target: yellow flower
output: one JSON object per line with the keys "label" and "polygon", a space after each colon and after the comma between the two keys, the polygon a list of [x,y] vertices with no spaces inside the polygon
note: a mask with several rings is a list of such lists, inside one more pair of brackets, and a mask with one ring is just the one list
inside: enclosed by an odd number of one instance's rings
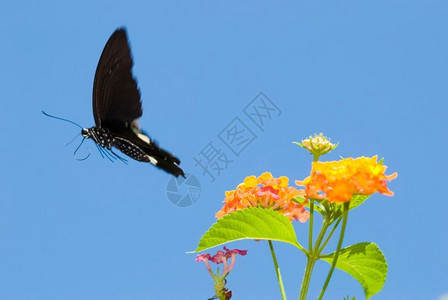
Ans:
{"label": "yellow flower", "polygon": [[371,158],[366,157],[341,159],[340,161],[320,162],[313,162],[312,167],[311,176],[302,181],[296,181],[296,185],[305,186],[305,191],[308,198],[319,199],[323,199],[327,198],[329,202],[341,203],[348,202],[354,194],[369,195],[378,192],[390,196],[395,195],[387,187],[387,181],[397,178],[397,172],[387,176],[384,173],[387,167],[377,162],[377,155]]}
{"label": "yellow flower", "polygon": [[256,178],[256,177],[252,175],[253,176],[246,177],[243,183],[240,184],[240,186],[242,189],[249,188],[253,187],[257,185]]}
{"label": "yellow flower", "polygon": [[219,218],[234,211],[250,207],[262,207],[272,209],[278,211],[286,216],[291,220],[297,220],[304,223],[308,218],[309,214],[302,205],[291,200],[296,196],[305,196],[305,190],[298,190],[293,187],[288,187],[289,178],[283,176],[275,179],[270,172],[265,172],[258,177],[252,176],[246,177],[243,183],[239,184],[235,190],[226,192],[224,201],[225,205],[221,209],[215,216]]}

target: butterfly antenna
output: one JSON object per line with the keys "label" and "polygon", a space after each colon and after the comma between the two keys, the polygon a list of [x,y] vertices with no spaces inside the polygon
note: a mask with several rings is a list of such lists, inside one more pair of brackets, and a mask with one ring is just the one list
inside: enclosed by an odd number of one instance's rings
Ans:
{"label": "butterfly antenna", "polygon": [[42,110],[42,113],[47,116],[53,118],[64,121],[68,122],[77,126],[82,129],[83,129],[83,127],[76,123],[70,120],[55,116],[51,115],[47,113]]}
{"label": "butterfly antenna", "polygon": [[68,146],[70,144],[80,135],[82,134],[80,133],[78,133],[75,137],[65,144],[64,145],[64,146]]}
{"label": "butterfly antenna", "polygon": [[76,154],[78,150],[79,150],[85,139],[84,137],[80,144],[76,149],[73,154],[76,160],[81,161],[86,160],[90,155],[90,148],[88,148],[89,153],[88,154],[86,157],[82,158],[80,158],[76,157]]}

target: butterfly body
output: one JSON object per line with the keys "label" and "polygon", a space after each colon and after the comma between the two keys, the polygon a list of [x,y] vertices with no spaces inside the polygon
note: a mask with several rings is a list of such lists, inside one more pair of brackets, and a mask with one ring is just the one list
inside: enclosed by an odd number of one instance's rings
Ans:
{"label": "butterfly body", "polygon": [[[167,152],[159,148],[157,144],[151,140],[148,136],[143,133],[137,128],[132,125],[117,123],[113,125],[109,124],[107,128],[99,127],[83,128],[82,133],[83,137],[90,138],[101,147],[110,150],[115,147],[128,156],[138,161],[145,162],[149,162],[155,165],[157,165],[159,161],[164,159],[164,157],[156,154],[164,152],[164,156],[168,157],[176,163],[180,163],[177,158],[176,158]],[[113,134],[109,131],[112,130]]]}
{"label": "butterfly body", "polygon": [[95,74],[93,90],[93,112],[96,126],[89,128],[83,128],[81,132],[84,138],[90,138],[99,146],[112,152],[112,157],[118,157],[111,149],[115,147],[128,156],[138,161],[148,162],[176,176],[184,176],[184,172],[179,166],[180,160],[170,153],[161,148],[138,128],[138,119],[143,115],[140,92],[136,81],[132,74],[133,62],[125,28],[118,28],[111,36],[105,46],[99,61]]}

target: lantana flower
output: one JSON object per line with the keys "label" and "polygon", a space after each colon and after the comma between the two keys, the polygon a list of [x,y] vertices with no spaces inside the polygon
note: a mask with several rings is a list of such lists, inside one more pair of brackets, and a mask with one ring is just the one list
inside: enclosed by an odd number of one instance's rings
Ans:
{"label": "lantana flower", "polygon": [[294,142],[294,143],[307,150],[316,157],[318,157],[327,153],[331,151],[339,145],[331,143],[330,139],[323,135],[323,133],[318,133],[320,134],[314,134],[314,136],[311,136],[306,139],[302,140],[301,143],[297,142]]}
{"label": "lantana flower", "polygon": [[289,180],[288,177],[282,176],[278,178],[274,178],[271,173],[265,172],[258,177],[252,176],[246,177],[243,183],[239,184],[236,189],[225,193],[224,205],[220,211],[215,215],[218,219],[230,213],[240,209],[244,209],[250,207],[261,207],[275,210],[283,214],[291,220],[297,220],[303,223],[308,219],[309,213],[302,204],[293,201],[293,197],[298,196],[305,196],[305,190],[298,190],[294,187],[288,187]]}
{"label": "lantana flower", "polygon": [[305,186],[305,190],[307,198],[318,199],[326,199],[330,202],[335,203],[341,203],[348,202],[355,194],[364,195],[369,195],[378,192],[392,197],[395,194],[387,188],[387,181],[397,178],[397,172],[390,175],[385,175],[386,166],[377,162],[377,156],[373,156],[372,158],[366,157],[341,159],[340,161],[318,162],[313,162],[312,167],[311,175],[302,181],[295,181],[298,186]]}
{"label": "lantana flower", "polygon": [[[214,286],[215,292],[215,297],[219,299],[230,299],[233,292],[225,287],[226,282],[225,278],[234,267],[235,266],[236,258],[237,254],[244,256],[247,254],[247,250],[243,250],[235,249],[231,250],[224,246],[224,251],[220,250],[214,255],[212,256],[209,254],[203,254],[197,255],[196,261],[202,261],[204,262],[209,273],[213,278],[215,282]],[[219,272],[219,268],[217,269],[216,274],[211,270],[210,262],[218,264],[222,263],[224,267],[221,275]]]}

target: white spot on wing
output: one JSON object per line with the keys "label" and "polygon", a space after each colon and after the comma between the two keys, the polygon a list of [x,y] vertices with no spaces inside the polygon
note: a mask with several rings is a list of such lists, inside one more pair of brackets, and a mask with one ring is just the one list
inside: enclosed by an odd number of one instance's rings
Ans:
{"label": "white spot on wing", "polygon": [[149,137],[142,133],[137,133],[137,135],[140,139],[149,144],[151,143]]}
{"label": "white spot on wing", "polygon": [[146,154],[147,158],[151,161],[149,162],[155,165],[157,165],[158,162],[154,157],[147,155]]}

